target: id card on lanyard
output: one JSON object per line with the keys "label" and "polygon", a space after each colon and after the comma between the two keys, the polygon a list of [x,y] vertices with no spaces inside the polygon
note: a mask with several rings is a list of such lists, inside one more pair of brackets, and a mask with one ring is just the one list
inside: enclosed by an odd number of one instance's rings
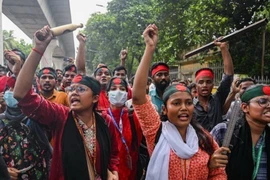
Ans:
{"label": "id card on lanyard", "polygon": [[121,140],[122,142],[125,146],[126,152],[127,150],[127,155],[126,159],[128,168],[132,170],[132,159],[130,155],[129,149],[125,139],[122,133],[123,129],[122,114],[123,116],[123,109],[121,110],[120,117],[119,126],[117,123],[114,117],[110,108],[108,108],[108,111],[112,119],[114,125],[119,132],[121,136]]}

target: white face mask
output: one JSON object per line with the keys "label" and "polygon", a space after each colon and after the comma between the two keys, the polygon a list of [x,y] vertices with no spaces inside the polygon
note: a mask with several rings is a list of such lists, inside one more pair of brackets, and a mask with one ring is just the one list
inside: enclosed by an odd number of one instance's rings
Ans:
{"label": "white face mask", "polygon": [[111,104],[116,106],[119,107],[123,106],[127,100],[127,92],[125,91],[116,90],[114,91],[109,91],[108,94],[109,100]]}

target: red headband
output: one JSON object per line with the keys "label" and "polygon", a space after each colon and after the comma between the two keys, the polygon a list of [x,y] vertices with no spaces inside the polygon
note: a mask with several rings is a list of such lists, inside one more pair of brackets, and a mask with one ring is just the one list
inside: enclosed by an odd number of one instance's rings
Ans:
{"label": "red headband", "polygon": [[169,68],[164,65],[159,65],[157,66],[152,70],[151,75],[154,76],[157,72],[161,71],[165,71],[169,72]]}
{"label": "red headband", "polygon": [[198,80],[198,78],[203,77],[211,77],[209,78],[214,79],[214,73],[213,75],[212,71],[208,70],[202,70],[199,72],[198,73],[196,77],[196,80]]}

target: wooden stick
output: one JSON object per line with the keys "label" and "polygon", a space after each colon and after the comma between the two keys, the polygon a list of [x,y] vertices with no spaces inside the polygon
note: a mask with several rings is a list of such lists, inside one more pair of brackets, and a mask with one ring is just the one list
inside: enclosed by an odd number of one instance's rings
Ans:
{"label": "wooden stick", "polygon": [[[234,38],[232,37],[238,36],[242,34],[265,25],[269,22],[268,21],[265,17],[265,19],[263,19],[246,27],[245,27],[230,34],[225,36],[220,40],[219,40],[220,42],[229,41],[227,40]],[[192,56],[200,52],[213,47],[215,46],[213,41],[210,43],[209,43],[188,53],[184,55],[184,58],[187,58]]]}

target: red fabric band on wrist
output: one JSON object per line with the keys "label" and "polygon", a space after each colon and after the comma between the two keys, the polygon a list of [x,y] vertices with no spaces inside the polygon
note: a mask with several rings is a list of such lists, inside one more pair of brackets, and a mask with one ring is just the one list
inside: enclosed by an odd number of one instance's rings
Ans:
{"label": "red fabric band on wrist", "polygon": [[43,53],[34,48],[32,48],[33,51],[37,53],[41,56],[43,56]]}

